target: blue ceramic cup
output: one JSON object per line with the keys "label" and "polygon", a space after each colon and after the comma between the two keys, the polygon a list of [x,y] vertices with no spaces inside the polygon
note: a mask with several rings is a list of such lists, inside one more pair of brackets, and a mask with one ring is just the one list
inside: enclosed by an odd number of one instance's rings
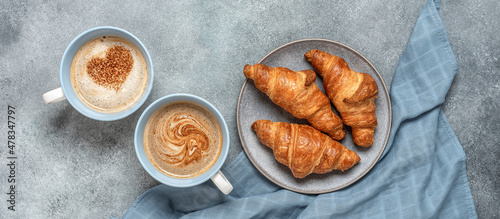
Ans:
{"label": "blue ceramic cup", "polygon": [[[153,65],[149,54],[146,48],[140,40],[129,32],[119,28],[106,26],[92,28],[86,31],[77,36],[68,46],[63,55],[60,67],[60,75],[61,87],[48,92],[43,95],[43,99],[46,104],[54,103],[67,99],[74,108],[82,114],[90,118],[103,121],[111,121],[120,119],[126,117],[134,112],[141,107],[148,97],[152,88],[154,75],[153,74]],[[146,87],[142,95],[136,103],[130,107],[122,111],[113,113],[104,113],[93,110],[85,105],[77,96],[72,86],[70,72],[73,59],[78,50],[87,42],[102,36],[117,36],[125,39],[134,45],[143,56],[147,66],[148,74]]]}
{"label": "blue ceramic cup", "polygon": [[[141,164],[144,168],[153,178],[162,183],[174,187],[189,187],[197,185],[211,179],[214,183],[224,194],[228,194],[232,191],[233,187],[225,177],[220,170],[227,156],[229,148],[229,134],[226,122],[218,110],[211,104],[200,97],[189,94],[173,94],[161,98],[152,103],[142,114],[138,121],[135,131],[134,141],[136,153]],[[153,165],[147,157],[143,143],[144,131],[148,121],[155,111],[169,103],[177,101],[190,102],[200,105],[210,112],[217,120],[220,126],[222,134],[222,146],[220,154],[215,163],[210,169],[200,175],[190,178],[177,178],[164,174]]]}

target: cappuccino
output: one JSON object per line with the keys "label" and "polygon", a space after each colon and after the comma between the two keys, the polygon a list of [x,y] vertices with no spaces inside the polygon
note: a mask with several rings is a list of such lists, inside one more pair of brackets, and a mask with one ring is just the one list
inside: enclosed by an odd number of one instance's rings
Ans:
{"label": "cappuccino", "polygon": [[143,139],[143,143],[146,154],[151,163],[164,174],[178,178],[188,178],[197,176],[202,174],[211,168],[217,160],[221,152],[222,144],[222,132],[219,124],[216,118],[205,108],[195,103],[184,101],[175,101],[167,104],[155,111],[149,119],[145,127]]}
{"label": "cappuccino", "polygon": [[123,38],[112,36],[102,36],[85,43],[78,51],[73,59],[70,73],[72,86],[79,99],[88,107],[95,111],[105,113],[114,113],[126,110],[135,104],[145,92],[148,78],[148,71],[146,62],[140,51],[131,43]]}

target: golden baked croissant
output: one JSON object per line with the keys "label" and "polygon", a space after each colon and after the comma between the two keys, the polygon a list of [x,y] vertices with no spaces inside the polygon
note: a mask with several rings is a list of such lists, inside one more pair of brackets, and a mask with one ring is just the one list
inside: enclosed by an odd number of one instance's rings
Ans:
{"label": "golden baked croissant", "polygon": [[297,118],[301,119],[305,119],[315,128],[326,133],[335,140],[340,140],[344,138],[345,134],[342,121],[332,110],[331,102],[326,95],[315,85],[316,73],[310,70],[306,70],[297,72],[284,67],[271,67],[261,64],[254,65],[246,65],[244,68],[244,75],[248,78],[254,80],[256,88],[268,95],[273,102]]}
{"label": "golden baked croissant", "polygon": [[316,72],[320,74],[323,79],[323,85],[328,96],[332,101],[334,105],[339,112],[344,123],[352,128],[353,141],[357,145],[366,147],[372,145],[374,140],[373,135],[377,124],[375,100],[378,94],[378,88],[376,82],[369,74],[356,72],[349,68],[348,64],[341,58],[319,50],[313,49],[305,54],[306,59],[311,63]]}
{"label": "golden baked croissant", "polygon": [[277,161],[289,167],[296,178],[303,178],[312,173],[317,173],[321,174],[329,172],[335,169],[343,171],[349,169],[360,161],[360,157],[353,151],[348,149],[338,142],[333,140],[323,133],[308,125],[295,124],[280,122],[274,122],[267,120],[256,120],[251,127],[256,133],[258,138],[261,143],[273,149],[273,153]]}

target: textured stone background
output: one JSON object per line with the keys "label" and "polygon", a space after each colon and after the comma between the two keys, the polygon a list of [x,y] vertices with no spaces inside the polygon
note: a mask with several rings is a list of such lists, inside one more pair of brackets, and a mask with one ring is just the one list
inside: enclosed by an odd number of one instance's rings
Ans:
{"label": "textured stone background", "polygon": [[[142,168],[137,159],[133,147],[134,128],[141,112],[153,101],[165,95],[182,92],[198,95],[213,103],[221,111],[229,126],[232,143],[227,163],[231,162],[241,150],[236,124],[236,103],[244,78],[242,71],[244,65],[256,63],[263,56],[275,48],[290,41],[306,38],[325,38],[341,42],[359,51],[373,63],[389,85],[401,55],[417,18],[427,0],[411,1],[378,0],[372,1],[297,1],[291,4],[287,1],[156,1],[152,3],[133,1],[3,1],[0,6],[0,140],[7,138],[7,104],[16,107],[17,167],[16,180],[16,212],[7,211],[6,197],[7,187],[6,145],[0,145],[0,189],[1,193],[0,218],[105,218],[122,215],[134,200],[147,189],[157,184]],[[441,16],[459,65],[459,69],[444,105],[444,111],[467,155],[467,172],[477,212],[480,218],[499,218],[500,200],[500,150],[498,137],[500,128],[499,104],[500,100],[500,42],[499,33],[500,3],[496,0],[442,0],[441,5]],[[45,106],[40,95],[59,86],[59,65],[63,52],[72,39],[89,28],[105,25],[116,26],[132,32],[147,46],[155,67],[155,82],[151,95],[143,107],[127,118],[112,122],[102,122],[89,119],[80,114],[67,102]]]}

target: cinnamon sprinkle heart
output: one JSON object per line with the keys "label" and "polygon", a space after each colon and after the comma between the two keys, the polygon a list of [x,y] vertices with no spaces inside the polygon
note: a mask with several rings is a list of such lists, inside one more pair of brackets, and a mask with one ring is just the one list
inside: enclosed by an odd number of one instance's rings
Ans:
{"label": "cinnamon sprinkle heart", "polygon": [[131,52],[123,46],[119,45],[116,45],[107,49],[105,58],[93,57],[87,64],[87,74],[92,78],[93,82],[101,86],[118,91],[123,83],[124,83],[132,68],[134,63]]}

